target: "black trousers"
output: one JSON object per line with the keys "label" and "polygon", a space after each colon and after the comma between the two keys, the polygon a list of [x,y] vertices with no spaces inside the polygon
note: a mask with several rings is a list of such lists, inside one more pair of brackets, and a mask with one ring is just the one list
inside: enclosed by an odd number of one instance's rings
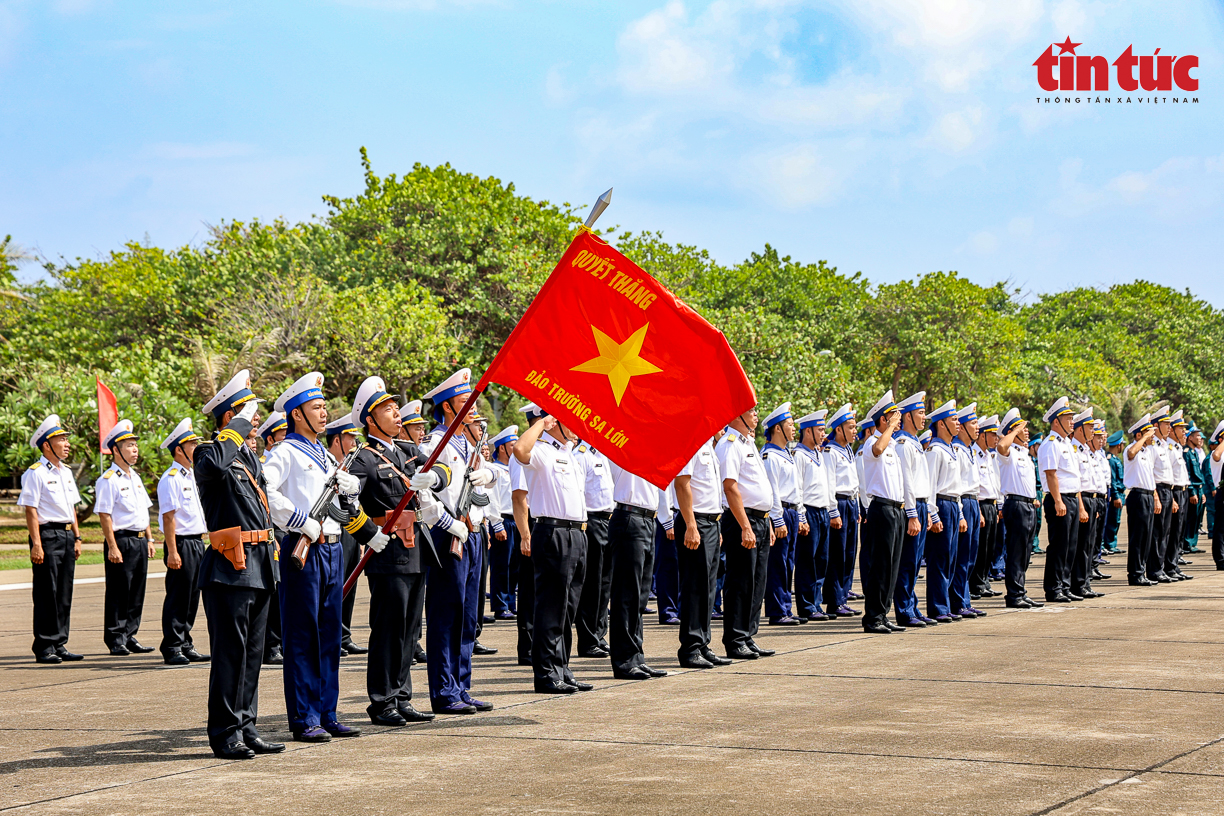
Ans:
{"label": "black trousers", "polygon": [[206,612],[212,658],[210,663],[207,730],[210,744],[214,749],[241,740],[260,736],[256,728],[258,700],[258,685],[271,591],[262,589],[211,584],[202,589],[203,604]]}
{"label": "black trousers", "polygon": [[148,545],[142,531],[116,530],[113,535],[122,558],[120,563],[105,562],[104,641],[108,647],[124,645],[135,636],[141,624],[148,568]]}
{"label": "black trousers", "polygon": [[866,568],[863,585],[864,605],[863,626],[886,624],[900,565],[903,540],[906,528],[906,518],[903,508],[880,499],[871,502],[867,512],[867,534],[863,540],[863,562]]}
{"label": "black trousers", "polygon": [[1078,535],[1079,521],[1077,496],[1063,494],[1062,498],[1066,511],[1065,515],[1059,517],[1056,513],[1053,495],[1046,493],[1044,507],[1047,524],[1049,543],[1047,550],[1043,587],[1046,597],[1050,598],[1070,591],[1071,573],[1071,558],[1078,545]]}
{"label": "black trousers", "polygon": [[1005,574],[1006,601],[1018,601],[1026,596],[1026,574],[1031,560],[1033,540],[1040,515],[1040,508],[1031,500],[1009,498],[1004,500],[1003,511],[1003,523],[1006,531]]}
{"label": "black trousers", "polygon": [[193,645],[191,634],[198,611],[200,595],[199,582],[200,565],[208,546],[201,537],[176,537],[177,550],[183,562],[179,569],[167,569],[165,577],[165,595],[162,611],[162,626],[163,638],[160,645],[160,652],[165,656],[181,653],[182,648]]}
{"label": "black trousers", "polygon": [[481,556],[481,569],[479,583],[476,626],[476,638],[482,633],[486,606],[488,580],[490,561],[490,541],[489,528],[488,524],[482,524],[479,532]]}
{"label": "black trousers", "polygon": [[716,518],[703,514],[695,517],[699,543],[696,549],[689,549],[684,543],[688,528],[683,516],[678,514],[675,529],[679,582],[679,615],[680,623],[678,656],[682,659],[692,656],[698,656],[708,649],[712,639],[711,620],[718,570],[720,529]]}
{"label": "black trousers", "polygon": [[1191,505],[1189,505],[1189,490],[1185,487],[1174,487],[1172,491],[1173,499],[1178,505],[1178,511],[1170,517],[1170,528],[1165,549],[1164,572],[1170,576],[1181,571],[1177,563],[1181,554],[1185,528],[1191,513]]}
{"label": "black trousers", "polygon": [[609,552],[611,564],[610,613],[608,637],[612,667],[617,671],[627,671],[636,666],[645,664],[643,637],[643,611],[647,605],[653,573],[655,520],[653,515],[645,516],[629,512],[619,506],[613,512],[609,525]]}
{"label": "black trousers", "polygon": [[[72,531],[64,529],[61,523],[58,530],[48,524],[39,528],[39,536],[44,555],[43,563],[32,565],[33,579],[32,595],[33,605],[33,653],[40,657],[48,656],[65,647],[68,639],[76,559],[74,553],[74,537]],[[30,540],[31,550],[34,543]]]}
{"label": "black trousers", "polygon": [[1212,543],[1211,548],[1212,556],[1218,570],[1224,570],[1224,489],[1217,488],[1213,499],[1215,511],[1213,528],[1211,532]]}
{"label": "black trousers", "polygon": [[1078,524],[1077,543],[1072,564],[1071,588],[1073,593],[1081,595],[1091,591],[1091,578],[1094,567],[1095,557],[1099,549],[1100,521],[1104,518],[1100,508],[1106,499],[1084,495],[1082,499],[1089,521]]}
{"label": "black trousers", "polygon": [[539,681],[567,682],[575,679],[568,666],[572,646],[572,632],[583,582],[586,552],[585,532],[577,528],[554,526],[537,520],[532,529],[531,545],[535,595],[531,657],[535,679]]}
{"label": "black trousers", "polygon": [[1135,489],[1130,489],[1126,498],[1128,540],[1127,549],[1127,571],[1129,580],[1135,580],[1146,576],[1148,563],[1152,546],[1156,517],[1154,513],[1154,496],[1152,492]]}
{"label": "black trousers", "polygon": [[972,594],[982,594],[983,590],[990,590],[990,575],[994,561],[994,555],[1000,533],[998,522],[999,502],[989,503],[985,500],[979,500],[982,519],[984,523],[980,530],[978,551],[970,581],[970,586]]}
{"label": "black trousers", "polygon": [[763,517],[749,516],[749,522],[757,543],[751,550],[742,545],[742,530],[733,513],[727,510],[721,517],[720,524],[726,561],[726,570],[723,589],[724,598],[723,643],[728,652],[748,647],[758,630],[768,577],[768,561],[772,532],[769,520]]}
{"label": "black trousers", "polygon": [[1147,560],[1147,577],[1154,580],[1158,575],[1163,575],[1172,525],[1172,511],[1173,493],[1170,488],[1157,486],[1156,494],[1161,506],[1161,513],[1154,514],[1153,521],[1152,543]]}
{"label": "black trousers", "polygon": [[[518,563],[519,570],[517,592],[518,590],[516,621],[518,635],[517,644],[517,652],[520,663],[528,664],[532,663],[532,649],[534,630],[535,598],[535,575],[532,557],[523,554],[520,548]],[[534,522],[529,521],[532,531],[534,536]]]}
{"label": "black trousers", "polygon": [[612,576],[612,565],[609,549],[609,519],[590,516],[587,523],[587,558],[577,620],[577,646],[580,655],[598,647],[607,648],[606,639],[609,621],[609,606]]}
{"label": "black trousers", "polygon": [[[342,531],[340,540],[344,567],[345,582],[354,568],[361,555],[361,549],[356,539],[347,532]],[[342,606],[341,640],[342,645],[351,642],[352,637],[351,630],[356,591],[350,593],[343,599]]]}
{"label": "black trousers", "polygon": [[406,704],[412,699],[411,667],[413,662],[414,646],[421,629],[425,587],[425,574],[366,574],[371,596],[369,650],[367,666],[367,692],[370,702],[366,712],[376,715]]}

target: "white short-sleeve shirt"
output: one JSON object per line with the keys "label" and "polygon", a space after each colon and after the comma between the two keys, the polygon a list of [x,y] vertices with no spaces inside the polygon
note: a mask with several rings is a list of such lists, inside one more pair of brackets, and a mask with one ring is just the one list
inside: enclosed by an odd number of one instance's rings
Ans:
{"label": "white short-sleeve shirt", "polygon": [[193,470],[187,469],[175,462],[164,473],[158,483],[159,529],[165,531],[164,517],[167,512],[175,511],[175,532],[177,537],[201,537],[207,530],[194,478]]}
{"label": "white short-sleeve shirt", "polygon": [[150,516],[149,512],[152,502],[139,476],[133,468],[126,475],[118,465],[113,464],[96,482],[96,499],[94,509],[95,513],[111,515],[112,528],[117,531],[130,530],[143,532],[150,527]]}
{"label": "white short-sleeve shirt", "polygon": [[21,482],[22,488],[17,504],[23,507],[34,507],[37,511],[40,523],[69,523],[75,519],[75,506],[80,500],[80,495],[71,470],[65,465],[53,466],[46,457],[41,457],[39,461],[30,466],[22,475]]}

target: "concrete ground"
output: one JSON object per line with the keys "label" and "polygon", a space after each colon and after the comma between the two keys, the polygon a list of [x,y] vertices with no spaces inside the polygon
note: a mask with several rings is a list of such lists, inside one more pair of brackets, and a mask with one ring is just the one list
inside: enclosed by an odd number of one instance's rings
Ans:
{"label": "concrete ground", "polygon": [[[498,706],[491,714],[441,718],[431,724],[390,730],[364,723],[364,737],[317,746],[290,744],[287,753],[243,762],[220,762],[209,753],[204,732],[207,667],[164,668],[158,656],[110,657],[101,642],[102,583],[77,585],[70,648],[88,654],[84,662],[43,668],[30,657],[30,590],[0,591],[0,809],[42,813],[447,814],[588,813],[1019,814],[1219,814],[1224,778],[1224,637],[1217,629],[1224,606],[1224,574],[1198,554],[1190,582],[1147,588],[1125,587],[1123,557],[1115,557],[1100,600],[1035,611],[1005,610],[999,599],[984,600],[987,618],[887,636],[864,635],[857,620],[762,630],[759,642],[778,656],[707,671],[678,670],[675,631],[650,620],[646,630],[648,660],[674,675],[644,682],[615,681],[607,662],[574,658],[575,673],[597,690],[567,698],[532,694],[530,671],[515,665],[513,622],[487,625],[481,640],[501,652],[474,660],[474,693]],[[288,740],[280,669],[264,668],[260,727],[268,739]],[[364,657],[342,660],[341,718],[355,725],[365,720]],[[142,639],[158,643],[162,579],[151,579]],[[362,586],[355,620],[366,620],[368,596]],[[29,572],[9,571],[0,582],[29,581]],[[1043,560],[1037,556],[1029,580],[1039,586]],[[78,578],[101,575],[101,565],[79,569]],[[423,692],[426,673],[418,666],[413,678]],[[202,613],[197,644],[207,649]]]}

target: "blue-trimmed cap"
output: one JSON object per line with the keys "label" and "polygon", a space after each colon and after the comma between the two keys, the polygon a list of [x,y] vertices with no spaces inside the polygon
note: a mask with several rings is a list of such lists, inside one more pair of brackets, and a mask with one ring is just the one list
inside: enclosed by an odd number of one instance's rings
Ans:
{"label": "blue-trimmed cap", "polygon": [[1111,434],[1107,439],[1107,447],[1113,447],[1122,444],[1125,438],[1123,431],[1120,429]]}
{"label": "blue-trimmed cap", "polygon": [[860,440],[864,439],[876,426],[876,422],[869,417],[867,417],[857,425],[857,438]]}
{"label": "blue-trimmed cap", "polygon": [[1128,432],[1136,435],[1141,434],[1153,426],[1151,414],[1145,414],[1128,429]]}
{"label": "blue-trimmed cap", "polygon": [[522,408],[521,407],[520,412],[525,414],[529,420],[534,419],[541,418],[548,415],[546,411],[532,401]]}
{"label": "blue-trimmed cap", "polygon": [[918,441],[925,446],[929,443],[932,438],[933,434],[930,430],[926,430],[918,437]]}
{"label": "blue-trimmed cap", "polygon": [[1056,419],[1060,417],[1073,414],[1073,412],[1068,406],[1069,400],[1067,396],[1062,396],[1055,401],[1043,416],[1043,421],[1047,423],[1051,423]]}
{"label": "blue-trimmed cap", "polygon": [[1090,406],[1083,411],[1073,416],[1073,429],[1077,429],[1086,424],[1089,424],[1093,422],[1093,408]]}
{"label": "blue-trimmed cap", "polygon": [[830,433],[850,419],[855,418],[855,413],[851,403],[846,403],[839,408],[828,422],[828,429]]}
{"label": "blue-trimmed cap", "polygon": [[1166,422],[1171,422],[1169,406],[1165,405],[1160,408],[1156,411],[1152,413],[1150,418],[1153,425],[1163,421]]}
{"label": "blue-trimmed cap", "polygon": [[1094,419],[1093,428],[1094,435],[1106,435],[1106,424],[1105,420],[1099,419]]}
{"label": "blue-trimmed cap", "polygon": [[788,420],[793,418],[790,402],[784,402],[774,409],[765,419],[763,425],[765,434],[768,435],[773,427]]}
{"label": "blue-trimmed cap", "polygon": [[249,369],[244,369],[237,372],[205,405],[202,411],[212,414],[218,421],[227,411],[235,410],[241,405],[252,400],[260,401],[250,389],[251,379]]}
{"label": "blue-trimmed cap", "polygon": [[1182,408],[1171,414],[1170,420],[1173,427],[1188,427],[1188,420],[1184,417]]}
{"label": "blue-trimmed cap", "polygon": [[897,408],[896,404],[893,397],[893,392],[890,388],[884,395],[872,408],[866,415],[866,419],[873,424],[877,423],[883,415]]}
{"label": "blue-trimmed cap", "polygon": [[821,409],[799,418],[798,423],[800,431],[810,428],[824,428],[826,423],[825,420],[828,413],[828,409]]}
{"label": "blue-trimmed cap", "polygon": [[257,430],[258,435],[266,441],[275,432],[282,429],[287,430],[288,426],[286,418],[284,413],[277,411],[273,411]]}
{"label": "blue-trimmed cap", "polygon": [[1038,434],[1031,437],[1028,444],[1030,448],[1035,445],[1039,445],[1043,442],[1044,436]]}
{"label": "blue-trimmed cap", "polygon": [[400,417],[401,425],[422,424],[428,423],[421,414],[423,404],[422,400],[411,400],[400,409]]}
{"label": "blue-trimmed cap", "polygon": [[1208,440],[1210,444],[1215,445],[1224,433],[1224,420],[1221,420],[1217,425]]}
{"label": "blue-trimmed cap", "polygon": [[441,403],[456,396],[471,393],[471,368],[462,368],[451,375],[429,392],[423,395],[423,399],[431,400],[433,404],[433,419],[440,423],[442,419]]}
{"label": "blue-trimmed cap", "polygon": [[126,440],[139,438],[135,432],[133,424],[131,420],[124,419],[117,422],[105,436],[102,442],[103,453],[112,453],[114,445]]}
{"label": "blue-trimmed cap", "polygon": [[953,418],[957,415],[957,409],[955,400],[950,400],[938,408],[928,417],[928,421],[933,425],[937,422],[948,419]]}
{"label": "blue-trimmed cap", "polygon": [[1018,407],[1013,406],[1005,414],[1001,422],[1001,433],[1005,434],[1010,433],[1013,428],[1018,424],[1023,421]]}
{"label": "blue-trimmed cap", "polygon": [[976,402],[972,402],[958,410],[956,414],[958,421],[963,424],[971,422],[977,419],[976,408]]}
{"label": "blue-trimmed cap", "polygon": [[329,442],[336,436],[345,433],[358,434],[363,428],[354,423],[352,414],[346,414],[326,424],[325,429],[325,433],[326,437]]}
{"label": "blue-trimmed cap", "polygon": [[51,414],[45,418],[32,435],[30,441],[30,445],[36,450],[41,451],[42,444],[55,437],[68,434],[68,431],[61,427],[61,421],[58,414]]}
{"label": "blue-trimmed cap", "polygon": [[489,440],[490,449],[494,450],[504,444],[512,444],[518,440],[518,425],[511,425],[501,430]]}
{"label": "blue-trimmed cap", "polygon": [[998,433],[999,431],[999,419],[997,415],[990,415],[980,421],[978,427],[979,433],[991,432]]}
{"label": "blue-trimmed cap", "polygon": [[193,431],[193,423],[191,418],[185,418],[179,423],[163,441],[159,447],[173,452],[175,448],[184,443],[191,441],[197,441],[201,438]]}
{"label": "blue-trimmed cap", "polygon": [[903,414],[918,410],[924,410],[925,406],[924,402],[926,394],[926,391],[919,391],[897,404],[897,406]]}
{"label": "blue-trimmed cap", "polygon": [[316,371],[307,374],[300,378],[287,388],[276,400],[274,408],[287,416],[295,409],[315,399],[324,399],[322,388],[324,381],[323,375]]}
{"label": "blue-trimmed cap", "polygon": [[1195,424],[1191,423],[1189,427],[1186,432],[1187,437],[1188,437],[1196,433],[1202,433],[1202,429],[1198,428]]}
{"label": "blue-trimmed cap", "polygon": [[387,391],[383,378],[376,376],[372,376],[365,379],[359,387],[357,391],[349,418],[355,427],[363,428],[371,411],[380,404],[389,400],[395,400],[394,396]]}

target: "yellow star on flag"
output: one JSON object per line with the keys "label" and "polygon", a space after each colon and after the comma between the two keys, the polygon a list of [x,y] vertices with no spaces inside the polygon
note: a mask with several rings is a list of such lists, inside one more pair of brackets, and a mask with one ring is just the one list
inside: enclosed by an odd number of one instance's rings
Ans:
{"label": "yellow star on flag", "polygon": [[631,378],[636,376],[660,372],[662,369],[641,358],[640,353],[649,324],[634,332],[625,342],[619,344],[597,328],[590,326],[600,355],[570,369],[579,372],[603,374],[608,376],[618,407]]}

